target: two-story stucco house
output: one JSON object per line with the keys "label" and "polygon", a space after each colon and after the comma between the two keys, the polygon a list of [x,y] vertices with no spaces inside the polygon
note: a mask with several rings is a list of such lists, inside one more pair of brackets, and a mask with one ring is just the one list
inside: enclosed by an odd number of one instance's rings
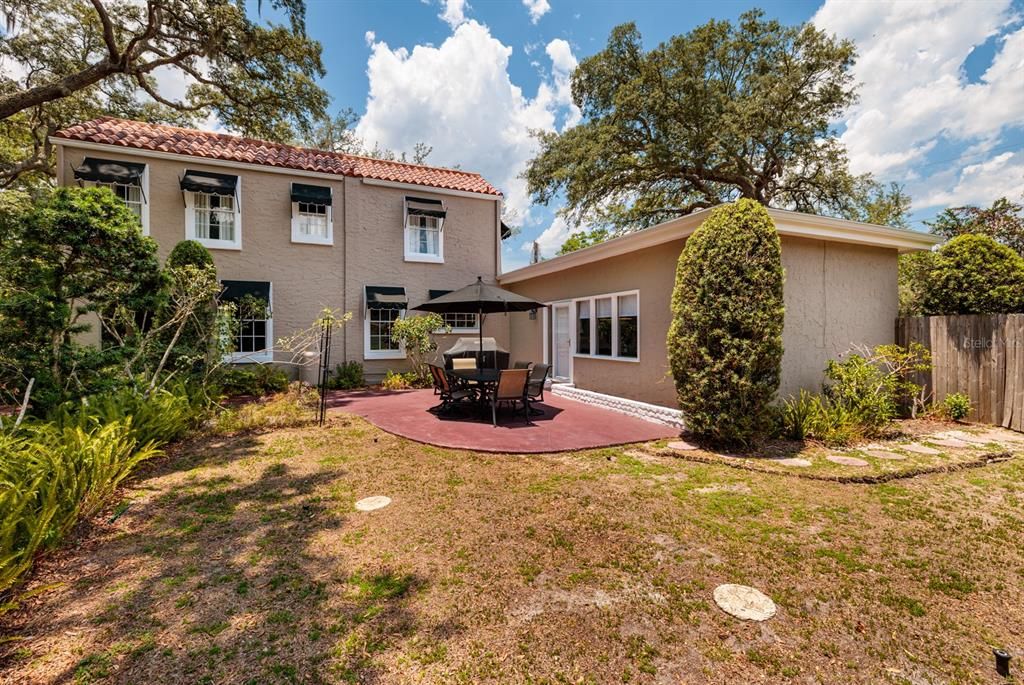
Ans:
{"label": "two-story stucco house", "polygon": [[[336,334],[331,361],[359,361],[369,379],[376,380],[388,369],[405,369],[405,353],[389,335],[391,324],[412,306],[475,281],[478,276],[493,284],[500,268],[501,192],[475,173],[313,150],[215,133],[103,117],[67,128],[55,134],[59,184],[106,184],[140,216],[143,232],[156,240],[162,260],[180,240],[195,239],[210,249],[228,300],[252,293],[271,305],[268,318],[243,322],[235,343],[237,361],[272,361],[274,340],[310,326],[325,306],[353,313],[353,319]],[[445,315],[454,336],[478,333],[475,313]],[[507,342],[508,322],[502,316],[484,322],[484,334]]]}
{"label": "two-story stucco house", "polygon": [[[318,151],[207,132],[104,118],[71,127],[56,134],[60,183],[107,183],[140,217],[143,231],[157,240],[162,258],[183,239],[196,239],[211,249],[228,299],[254,293],[271,303],[269,318],[243,322],[236,341],[239,361],[272,361],[274,339],[309,326],[325,305],[354,314],[337,337],[331,360],[362,362],[368,380],[377,380],[389,369],[406,369],[405,353],[389,336],[391,323],[419,303],[482,278],[549,305],[539,313],[490,316],[483,323],[485,335],[493,337],[517,360],[551,363],[554,378],[578,398],[616,406],[628,402],[652,405],[655,412],[675,406],[675,390],[668,374],[666,339],[676,263],[686,241],[711,210],[703,210],[598,245],[505,273],[501,272],[501,193],[478,174]],[[786,277],[782,395],[820,388],[825,362],[855,345],[893,343],[897,310],[897,256],[902,252],[929,249],[940,240],[934,235],[770,208],[781,242]],[[477,333],[479,322],[473,313],[446,315],[455,336]],[[442,351],[455,341],[441,339]]]}

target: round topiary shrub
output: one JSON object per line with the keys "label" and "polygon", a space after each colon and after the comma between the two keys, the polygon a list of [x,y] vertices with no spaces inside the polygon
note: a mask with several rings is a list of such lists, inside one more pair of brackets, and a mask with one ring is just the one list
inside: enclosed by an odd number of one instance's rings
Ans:
{"label": "round topiary shrub", "polygon": [[1024,312],[1024,259],[1010,248],[985,235],[965,234],[948,241],[935,255],[927,272],[923,295],[923,310],[926,315],[983,314]]}
{"label": "round topiary shrub", "polygon": [[768,211],[755,201],[743,199],[715,210],[687,241],[679,260],[672,302],[673,317],[667,341],[670,365],[687,428],[701,438],[724,444],[747,444],[768,425],[768,407],[778,389],[781,374],[783,315],[783,273],[780,241]]}
{"label": "round topiary shrub", "polygon": [[202,268],[207,267],[214,267],[214,262],[213,257],[207,248],[195,240],[185,240],[177,243],[166,260],[166,267],[171,268],[176,268],[188,265]]}

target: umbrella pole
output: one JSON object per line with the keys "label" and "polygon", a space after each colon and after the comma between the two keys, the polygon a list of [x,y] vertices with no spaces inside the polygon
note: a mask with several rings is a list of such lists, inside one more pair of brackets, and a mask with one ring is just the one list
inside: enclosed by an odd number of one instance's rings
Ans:
{"label": "umbrella pole", "polygon": [[478,344],[477,365],[477,369],[482,369],[483,353],[482,344],[483,334],[482,336],[483,318],[482,306],[479,306],[478,311],[478,334],[479,340]]}

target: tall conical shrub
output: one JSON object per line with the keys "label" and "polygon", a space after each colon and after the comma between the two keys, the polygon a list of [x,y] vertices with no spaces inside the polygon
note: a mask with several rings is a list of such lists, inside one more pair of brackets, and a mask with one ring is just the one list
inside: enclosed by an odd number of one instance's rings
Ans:
{"label": "tall conical shrub", "polygon": [[778,388],[781,376],[784,277],[779,236],[766,209],[755,201],[745,199],[715,209],[687,241],[679,260],[672,302],[673,317],[667,342],[670,365],[687,428],[701,438],[724,444],[748,444],[766,425],[767,409]]}

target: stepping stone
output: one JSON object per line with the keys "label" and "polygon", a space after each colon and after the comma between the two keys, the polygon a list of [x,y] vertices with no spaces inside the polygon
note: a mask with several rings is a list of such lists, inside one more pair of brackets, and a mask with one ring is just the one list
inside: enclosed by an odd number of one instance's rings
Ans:
{"label": "stepping stone", "polygon": [[371,511],[383,508],[387,506],[391,503],[391,498],[384,496],[373,496],[359,500],[354,504],[357,511]]}
{"label": "stepping stone", "polygon": [[858,467],[863,467],[870,466],[868,462],[860,458],[840,455],[830,455],[825,458],[831,462],[842,465]]}
{"label": "stepping stone", "polygon": [[958,431],[953,431],[941,436],[943,438],[948,437],[961,440],[976,445],[985,445],[990,442],[988,439],[981,437],[981,435]]}
{"label": "stepping stone", "polygon": [[908,443],[910,444],[899,445],[898,448],[902,450],[924,455],[939,455],[943,453],[941,451],[918,443]]}
{"label": "stepping stone", "polygon": [[1009,431],[991,430],[980,434],[979,437],[990,442],[1017,442],[1024,441],[1024,435],[1018,435]]}
{"label": "stepping stone", "polygon": [[812,466],[812,462],[804,458],[791,457],[785,458],[772,459],[773,462],[787,466],[800,467],[808,467]]}
{"label": "stepping stone", "polygon": [[714,601],[725,612],[739,619],[754,621],[764,621],[773,617],[776,612],[776,605],[767,595],[752,587],[734,584],[724,584],[715,588],[713,592]]}
{"label": "stepping stone", "polygon": [[668,448],[675,450],[687,451],[691,451],[699,449],[699,447],[690,443],[685,441],[680,440],[668,443]]}
{"label": "stepping stone", "polygon": [[975,447],[976,445],[958,438],[952,437],[947,438],[935,439],[928,439],[928,442],[945,447],[956,448]]}
{"label": "stepping stone", "polygon": [[907,459],[905,456],[891,451],[883,450],[865,450],[865,453],[878,459],[898,461]]}

